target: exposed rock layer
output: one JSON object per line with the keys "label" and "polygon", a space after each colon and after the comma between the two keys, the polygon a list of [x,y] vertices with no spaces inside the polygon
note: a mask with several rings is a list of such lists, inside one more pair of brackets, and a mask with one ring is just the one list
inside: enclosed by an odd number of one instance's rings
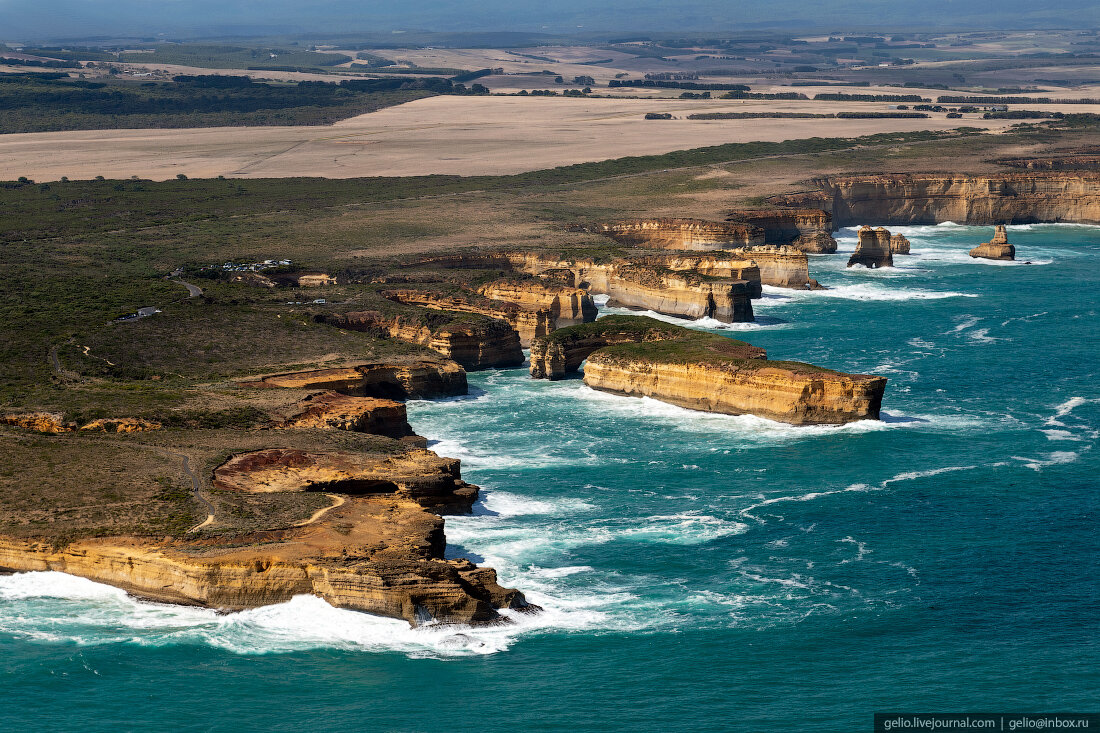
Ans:
{"label": "exposed rock layer", "polygon": [[346,367],[293,372],[267,376],[257,381],[243,383],[247,386],[331,390],[345,395],[401,399],[442,397],[467,394],[468,388],[466,374],[461,366],[451,361],[440,359],[436,360],[418,360],[402,363],[370,362]]}
{"label": "exposed rock layer", "polygon": [[911,244],[905,236],[899,233],[896,233],[891,235],[890,246],[892,254],[901,254],[906,255],[910,254]]}
{"label": "exposed rock layer", "polygon": [[381,435],[398,439],[415,435],[407,420],[407,412],[404,404],[392,400],[375,398],[349,396],[330,391],[308,397],[296,406],[294,413],[281,422],[278,427],[287,428],[337,429]]}
{"label": "exposed rock layer", "polygon": [[848,226],[869,220],[886,224],[930,224],[951,221],[962,224],[985,225],[1048,222],[1100,223],[1100,171],[1057,172],[1032,171],[969,176],[945,174],[894,174],[830,177],[815,180],[817,191],[772,197],[769,202],[792,206],[819,206],[831,212],[836,226]]}
{"label": "exposed rock layer", "polygon": [[736,221],[751,225],[763,230],[763,244],[789,245],[803,252],[816,253],[835,253],[838,245],[832,235],[832,216],[823,209],[804,208],[800,209],[787,208],[777,209],[739,210],[730,212],[727,217],[727,221]]}
{"label": "exposed rock layer", "polygon": [[469,322],[451,321],[434,328],[417,315],[388,315],[378,311],[358,311],[326,316],[324,321],[335,326],[398,339],[430,348],[468,369],[477,369],[520,365],[524,362],[519,336],[508,323],[494,319],[483,319]]}
{"label": "exposed rock layer", "polygon": [[428,289],[404,289],[384,291],[383,296],[396,302],[439,310],[479,314],[508,323],[517,332],[522,346],[529,346],[532,339],[538,336],[545,335],[557,327],[555,318],[549,308],[526,309],[515,303],[498,300],[483,300],[479,295],[444,293]]}
{"label": "exposed rock layer", "polygon": [[892,248],[892,239],[889,231],[881,227],[873,229],[868,226],[864,226],[859,229],[856,249],[850,257],[847,266],[861,265],[868,268],[893,267]]}
{"label": "exposed rock layer", "polygon": [[969,251],[970,257],[998,260],[1014,260],[1015,252],[1014,246],[1008,242],[1006,229],[1004,225],[1000,224],[996,226],[994,238]]}
{"label": "exposed rock layer", "polygon": [[878,419],[886,378],[870,376],[807,371],[782,365],[769,366],[767,362],[718,365],[710,363],[683,363],[625,358],[610,351],[596,352],[589,357],[585,367],[584,383],[596,389],[631,396],[646,396],[691,409],[737,415],[749,414],[798,425],[844,423],[864,419]]}
{"label": "exposed rock layer", "polygon": [[602,319],[596,323],[564,329],[535,341],[531,353],[532,378],[560,379],[586,361],[584,382],[595,389],[633,396],[646,396],[692,409],[729,414],[751,414],[795,424],[843,423],[864,419],[877,419],[887,379],[878,376],[847,374],[795,362],[769,362],[763,349],[727,338],[660,323],[652,319],[623,316]]}
{"label": "exposed rock layer", "polygon": [[574,229],[603,234],[621,243],[633,246],[683,250],[717,250],[765,243],[764,232],[760,227],[744,222],[717,222],[694,219],[660,218],[628,220],[578,227]]}
{"label": "exposed rock layer", "polygon": [[314,594],[339,607],[403,619],[414,625],[432,619],[455,623],[492,623],[502,620],[496,608],[537,609],[528,605],[520,592],[499,586],[494,571],[462,559],[444,560],[443,520],[425,507],[440,511],[467,511],[478,490],[459,479],[458,462],[423,450],[377,454],[272,449],[236,455],[215,471],[215,484],[222,490],[252,492],[323,490],[336,492],[332,506],[293,526],[191,539],[104,538],[78,541],[58,550],[49,543],[0,537],[0,571],[61,571],[113,585],[139,596],[162,602],[193,604],[231,611],[287,601],[295,595]]}
{"label": "exposed rock layer", "polygon": [[598,311],[590,293],[582,289],[543,283],[533,279],[522,281],[502,280],[489,283],[480,287],[477,291],[490,299],[514,303],[529,310],[549,310],[557,328],[595,321]]}

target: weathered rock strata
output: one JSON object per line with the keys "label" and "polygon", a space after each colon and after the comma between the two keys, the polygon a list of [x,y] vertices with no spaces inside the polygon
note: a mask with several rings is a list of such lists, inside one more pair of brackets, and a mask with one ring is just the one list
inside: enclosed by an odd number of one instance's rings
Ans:
{"label": "weathered rock strata", "polygon": [[831,214],[823,209],[809,208],[776,209],[740,210],[729,212],[727,221],[745,223],[762,230],[764,236],[762,244],[789,245],[803,252],[814,253],[836,253],[837,244],[831,233],[833,228]]}
{"label": "weathered rock strata", "polygon": [[1002,223],[996,226],[994,238],[969,251],[970,257],[997,260],[1015,260],[1015,247],[1008,242],[1006,228]]}
{"label": "weathered rock strata", "polygon": [[891,234],[890,244],[891,254],[901,254],[906,255],[910,254],[911,244],[905,236],[899,233]]}
{"label": "weathered rock strata", "polygon": [[844,423],[864,419],[878,419],[886,378],[823,372],[809,372],[780,365],[689,363],[663,362],[650,359],[631,359],[607,351],[591,354],[585,367],[584,383],[596,389],[631,396],[646,396],[686,408],[734,415],[749,414],[798,425]]}
{"label": "weathered rock strata", "polygon": [[1100,223],[1100,171],[1059,172],[1032,171],[976,175],[932,174],[891,174],[827,177],[814,180],[815,190],[804,193],[772,197],[768,202],[788,206],[818,206],[832,213],[835,226],[848,226],[867,221],[881,222],[886,225],[929,224],[950,221],[962,224],[985,225],[1047,222]]}
{"label": "weathered rock strata", "polygon": [[369,362],[345,367],[292,372],[267,376],[255,381],[245,382],[244,386],[273,388],[330,390],[344,395],[400,399],[411,398],[428,398],[461,395],[468,393],[466,373],[460,365],[452,361],[440,360],[416,360],[405,363]]}
{"label": "weathered rock strata", "polygon": [[750,414],[795,424],[831,424],[878,418],[887,379],[875,376],[847,374],[795,362],[769,362],[763,349],[717,335],[668,325],[651,319],[625,316],[605,318],[593,324],[568,328],[536,340],[531,352],[531,373],[533,378],[559,379],[578,369],[585,360],[584,382],[595,389],[633,396],[646,396],[688,408],[728,414]]}
{"label": "weathered rock strata", "polygon": [[754,289],[748,281],[733,279],[713,278],[689,272],[674,272],[668,269],[622,260],[605,263],[588,258],[568,258],[529,253],[512,256],[516,267],[531,274],[552,273],[556,275],[569,274],[575,286],[593,293],[608,295],[614,303],[634,308],[647,309],[660,313],[690,318],[710,317],[725,322],[753,321],[750,297]]}
{"label": "weathered rock strata", "polygon": [[287,429],[296,428],[333,429],[367,433],[399,439],[414,436],[413,431],[407,420],[406,406],[402,403],[387,399],[350,396],[328,391],[307,397],[295,406],[292,413],[285,419],[278,423],[277,427]]}
{"label": "weathered rock strata", "polygon": [[496,300],[509,302],[530,310],[549,310],[556,328],[564,327],[594,321],[598,315],[598,311],[590,293],[582,289],[545,283],[532,279],[523,281],[499,280],[479,287],[478,292],[486,297]]}
{"label": "weathered rock strata", "polygon": [[717,250],[756,245],[765,243],[764,232],[760,227],[745,222],[717,222],[694,219],[668,218],[629,220],[575,227],[574,231],[584,231],[602,234],[629,246],[682,250]]}
{"label": "weathered rock strata", "polygon": [[459,460],[440,457],[431,451],[419,449],[384,457],[360,453],[334,452],[322,453],[280,448],[249,452],[234,456],[214,470],[213,485],[217,489],[255,493],[298,491],[323,491],[354,495],[386,495],[415,502],[438,513],[468,513],[478,494],[478,488],[460,480]]}
{"label": "weathered rock strata", "polygon": [[549,308],[524,308],[515,303],[501,300],[484,300],[476,294],[444,293],[427,289],[408,289],[383,291],[383,296],[396,302],[439,310],[478,314],[506,322],[517,332],[522,346],[529,346],[532,339],[546,334],[557,328],[556,319]]}
{"label": "weathered rock strata", "polygon": [[377,311],[359,311],[324,316],[325,322],[343,329],[361,331],[379,336],[394,338],[428,347],[468,369],[476,369],[521,365],[524,360],[518,334],[509,324],[501,320],[486,318],[469,321],[454,318],[434,328],[429,320],[416,315],[388,314]]}
{"label": "weathered rock strata", "polygon": [[532,610],[520,592],[499,586],[493,569],[478,567],[466,559],[446,560],[443,519],[433,512],[466,512],[478,490],[460,479],[457,461],[395,445],[393,452],[308,451],[282,448],[247,452],[232,457],[214,471],[213,484],[226,493],[329,491],[333,504],[290,526],[180,538],[108,537],[76,541],[58,549],[52,541],[0,537],[0,571],[61,571],[113,585],[141,597],[164,602],[202,605],[228,612],[286,601],[296,595],[314,594],[336,606],[405,620],[414,625],[430,620],[454,623],[501,623],[500,608]]}
{"label": "weathered rock strata", "polygon": [[859,228],[857,245],[847,264],[848,267],[859,265],[869,268],[893,267],[891,233],[883,227],[873,229],[867,225]]}

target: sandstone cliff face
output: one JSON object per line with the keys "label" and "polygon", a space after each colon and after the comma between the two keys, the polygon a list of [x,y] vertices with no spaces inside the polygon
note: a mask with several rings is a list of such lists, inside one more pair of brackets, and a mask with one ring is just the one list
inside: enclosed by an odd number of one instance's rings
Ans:
{"label": "sandstone cliff face", "polygon": [[407,420],[406,405],[392,400],[349,396],[334,392],[324,392],[309,397],[299,403],[292,414],[276,426],[282,428],[333,429],[381,435],[398,439],[413,436],[413,431]]}
{"label": "sandstone cliff face", "polygon": [[557,327],[555,318],[549,308],[524,308],[513,302],[499,300],[479,301],[476,296],[468,296],[453,294],[444,294],[424,289],[401,289],[382,292],[384,297],[399,302],[439,310],[479,314],[506,322],[517,332],[522,346],[529,346],[533,338],[547,334]]}
{"label": "sandstone cliff face", "polygon": [[409,398],[432,398],[467,394],[468,388],[465,372],[460,365],[448,360],[414,360],[399,363],[369,362],[342,368],[311,370],[267,376],[257,381],[242,383],[246,386],[297,389],[316,389],[331,390],[345,395],[402,399]]}
{"label": "sandstone cliff face", "polygon": [[744,222],[716,222],[693,219],[660,218],[631,220],[587,226],[578,229],[602,234],[622,243],[632,246],[682,250],[717,250],[743,246],[750,246],[764,243],[764,232],[758,227]]}
{"label": "sandstone cliff face", "polygon": [[803,252],[814,253],[836,253],[837,244],[831,234],[833,227],[831,214],[823,209],[806,208],[796,209],[737,210],[729,213],[726,220],[741,222],[762,229],[764,237],[762,244],[789,245]]}
{"label": "sandstone cliff face", "polygon": [[702,363],[663,363],[650,360],[628,360],[606,353],[596,352],[589,357],[585,368],[584,383],[596,389],[631,396],[646,396],[688,408],[726,414],[751,414],[797,425],[814,424],[838,424],[864,419],[878,419],[886,378],[869,376],[807,373],[781,367],[745,367]]}
{"label": "sandstone cliff face", "polygon": [[514,366],[522,364],[524,360],[519,337],[515,330],[505,322],[493,319],[472,323],[449,323],[434,329],[415,316],[386,315],[378,311],[360,311],[328,316],[325,321],[337,327],[385,336],[425,346],[453,360],[468,369]]}
{"label": "sandstone cliff face", "polygon": [[522,308],[534,311],[549,310],[556,328],[564,327],[594,321],[599,313],[589,292],[582,289],[541,283],[537,281],[518,281],[501,280],[481,286],[477,291],[490,299],[514,303]]}
{"label": "sandstone cliff face", "polygon": [[994,238],[989,242],[984,243],[969,251],[970,257],[998,260],[1014,260],[1015,248],[1008,242],[1006,229],[1004,225],[999,224],[996,228]]}
{"label": "sandstone cliff face", "polygon": [[889,231],[881,227],[874,229],[868,226],[862,226],[858,233],[858,242],[855,250],[850,257],[847,266],[851,267],[858,264],[869,268],[888,267],[893,267],[891,236]]}
{"label": "sandstone cliff face", "polygon": [[656,255],[634,260],[636,263],[677,272],[691,272],[710,277],[745,281],[750,299],[756,299],[762,296],[760,267],[740,250],[730,252],[718,252],[703,254],[678,253],[674,254]]}
{"label": "sandstone cliff face", "polygon": [[513,262],[518,269],[531,274],[554,273],[569,273],[575,284],[591,293],[606,294],[616,303],[629,307],[652,310],[659,313],[694,318],[709,317],[726,322],[752,321],[751,284],[743,280],[712,279],[692,273],[674,273],[664,268],[623,260],[604,263],[585,258],[565,258],[533,253],[512,254]]}
{"label": "sandstone cliff face", "polygon": [[890,241],[890,246],[892,254],[902,254],[906,255],[910,254],[911,244],[907,238],[901,234],[892,234]]}
{"label": "sandstone cliff face", "polygon": [[586,325],[560,330],[535,342],[531,354],[531,374],[533,378],[560,379],[586,361],[583,381],[592,388],[630,396],[645,396],[687,408],[727,414],[750,414],[795,424],[838,424],[864,419],[877,419],[887,379],[875,376],[847,374],[795,362],[769,362],[763,349],[724,337],[665,324],[647,318],[615,316]]}
{"label": "sandstone cliff face", "polygon": [[[568,373],[576,372],[584,361],[596,350],[612,345],[656,342],[674,340],[682,336],[681,327],[660,325],[651,319],[628,317],[616,317],[601,320],[598,328],[586,329],[566,329],[555,334],[550,338],[538,339],[532,346],[530,364],[531,378],[555,380],[563,379]],[[729,358],[750,359],[766,359],[766,353],[764,349],[730,339],[723,339],[726,353]]]}
{"label": "sandstone cliff face", "polygon": [[962,224],[983,225],[1046,222],[1100,223],[1100,171],[1059,172],[1033,171],[970,176],[943,174],[893,174],[820,178],[814,182],[819,189],[809,193],[772,197],[771,203],[796,206],[817,205],[831,211],[836,226],[847,226],[866,221],[874,221],[886,224],[926,224],[950,221]]}
{"label": "sandstone cliff face", "polygon": [[[119,587],[139,597],[161,602],[204,606],[224,611],[235,611],[287,601],[300,594],[315,594],[337,607],[406,620],[413,626],[430,619],[453,623],[479,624],[499,622],[498,608],[538,609],[527,604],[521,592],[499,586],[493,569],[477,567],[467,560],[443,560],[442,520],[415,503],[385,498],[351,498],[331,510],[320,520],[301,527],[227,539],[225,547],[203,541],[158,543],[129,538],[109,538],[81,541],[60,550],[32,541],[0,538],[0,569],[8,571],[60,571]],[[249,546],[232,546],[234,541]]]}
{"label": "sandstone cliff face", "polygon": [[458,462],[423,450],[410,450],[396,446],[392,453],[267,449],[235,455],[213,471],[213,485],[227,492],[326,491],[332,505],[293,525],[226,534],[188,535],[186,539],[117,537],[83,540],[58,549],[48,542],[0,537],[0,571],[59,571],[114,585],[141,597],[164,602],[191,604],[232,611],[283,602],[298,594],[316,594],[335,606],[408,620],[413,625],[432,619],[452,623],[500,623],[499,607],[535,610],[518,591],[499,586],[493,569],[478,567],[466,559],[445,560],[444,523],[436,512],[468,512],[478,488],[461,481]]}
{"label": "sandstone cliff face", "polygon": [[428,450],[417,449],[387,457],[339,452],[310,452],[294,449],[269,449],[236,455],[214,470],[213,485],[217,489],[258,493],[301,491],[328,491],[352,495],[384,495],[415,502],[438,513],[468,513],[478,494],[478,488],[460,480],[458,459],[443,458]]}

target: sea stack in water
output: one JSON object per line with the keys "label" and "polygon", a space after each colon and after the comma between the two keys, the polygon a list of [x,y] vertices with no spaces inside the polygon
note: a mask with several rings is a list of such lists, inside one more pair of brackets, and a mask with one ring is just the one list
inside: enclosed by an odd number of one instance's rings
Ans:
{"label": "sea stack in water", "polygon": [[910,254],[910,242],[903,234],[893,234],[890,239],[891,252],[894,254],[901,254],[906,255]]}
{"label": "sea stack in water", "polygon": [[857,246],[850,258],[847,266],[862,265],[868,268],[893,267],[891,236],[889,231],[881,227],[873,229],[865,225],[859,229]]}
{"label": "sea stack in water", "polygon": [[993,239],[989,242],[984,243],[969,251],[970,257],[998,260],[1014,260],[1015,248],[1008,242],[1006,229],[1003,224],[998,224]]}

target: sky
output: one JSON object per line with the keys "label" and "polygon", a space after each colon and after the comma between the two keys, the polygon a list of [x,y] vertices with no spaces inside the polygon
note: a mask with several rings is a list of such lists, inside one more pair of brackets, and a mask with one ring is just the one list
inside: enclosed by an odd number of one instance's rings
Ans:
{"label": "sky", "polygon": [[1090,28],[1100,26],[1100,2],[1093,0],[550,0],[0,0],[0,41],[70,38],[104,35],[190,37],[197,36],[356,32],[387,32],[406,29],[437,31],[518,31],[557,34],[595,32],[727,32],[775,28],[799,31],[880,28],[885,30],[926,29]]}

